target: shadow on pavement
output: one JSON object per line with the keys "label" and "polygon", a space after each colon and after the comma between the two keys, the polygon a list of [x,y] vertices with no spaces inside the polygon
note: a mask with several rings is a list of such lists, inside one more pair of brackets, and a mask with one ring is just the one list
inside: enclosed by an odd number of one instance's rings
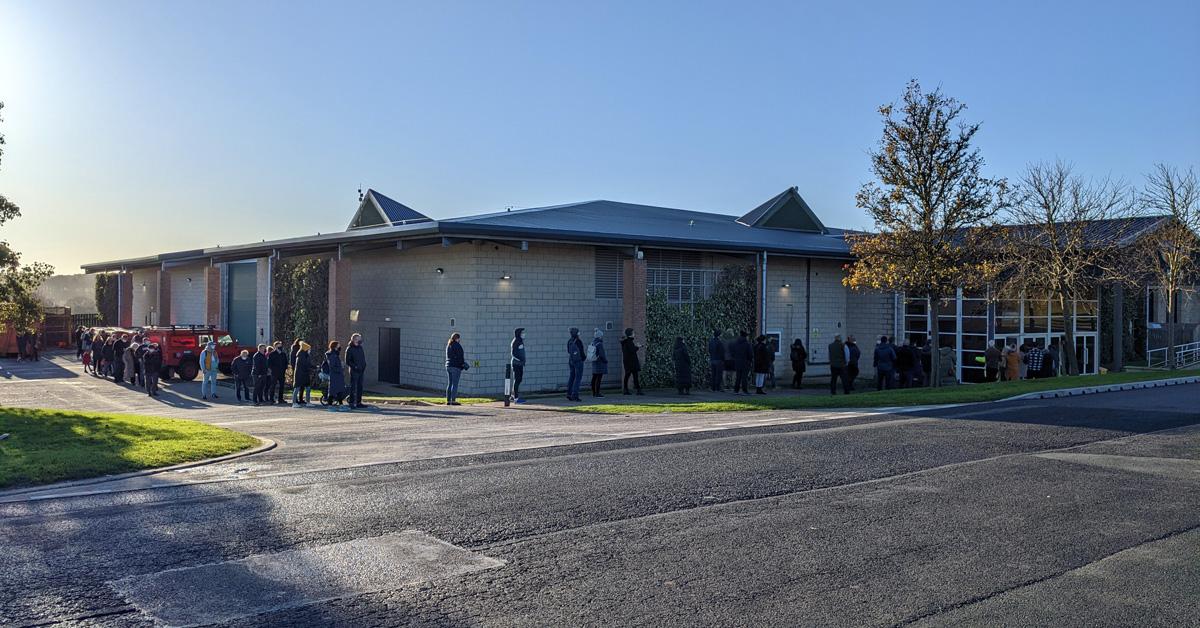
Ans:
{"label": "shadow on pavement", "polygon": [[80,373],[66,368],[55,362],[48,359],[48,355],[44,354],[41,359],[34,361],[18,361],[14,359],[6,359],[0,360],[0,375],[6,379],[29,380],[62,379],[67,378],[78,378]]}

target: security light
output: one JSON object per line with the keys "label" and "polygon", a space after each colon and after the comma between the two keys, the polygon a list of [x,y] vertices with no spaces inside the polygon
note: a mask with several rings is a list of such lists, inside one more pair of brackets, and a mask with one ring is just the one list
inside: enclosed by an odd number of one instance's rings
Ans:
{"label": "security light", "polygon": [[444,269],[440,267],[439,267],[435,269],[435,272],[440,275],[444,273]]}
{"label": "security light", "polygon": [[511,279],[511,275],[509,273],[505,273],[499,278],[502,280],[509,280]]}
{"label": "security light", "polygon": [[781,286],[783,288],[790,288],[790,283],[789,283],[785,281]]}

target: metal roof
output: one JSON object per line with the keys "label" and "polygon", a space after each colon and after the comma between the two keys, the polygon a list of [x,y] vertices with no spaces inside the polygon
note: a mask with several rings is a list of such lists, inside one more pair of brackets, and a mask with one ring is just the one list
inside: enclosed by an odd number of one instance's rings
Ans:
{"label": "metal roof", "polygon": [[428,217],[397,201],[372,189],[368,189],[367,194],[374,197],[378,206],[383,213],[389,223],[401,223],[407,221],[431,220]]}

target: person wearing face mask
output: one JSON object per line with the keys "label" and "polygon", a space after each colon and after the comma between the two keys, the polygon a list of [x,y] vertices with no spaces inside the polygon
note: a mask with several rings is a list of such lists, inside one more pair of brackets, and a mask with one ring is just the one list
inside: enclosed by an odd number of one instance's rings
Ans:
{"label": "person wearing face mask", "polygon": [[514,331],[514,337],[510,344],[510,361],[513,374],[513,383],[511,396],[514,403],[524,403],[524,399],[519,396],[519,388],[523,378],[526,361],[526,354],[523,333],[525,328],[516,328]]}

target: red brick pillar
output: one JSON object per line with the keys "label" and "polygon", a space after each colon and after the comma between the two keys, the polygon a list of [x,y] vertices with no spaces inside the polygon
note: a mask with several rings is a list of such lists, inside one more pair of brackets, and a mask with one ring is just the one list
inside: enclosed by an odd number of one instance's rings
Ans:
{"label": "red brick pillar", "polygon": [[329,261],[328,292],[328,340],[336,340],[342,343],[347,342],[350,332],[350,312],[352,265],[351,261],[346,258],[339,259],[334,258]]}
{"label": "red brick pillar", "polygon": [[222,292],[220,267],[211,266],[205,270],[206,300],[206,323],[214,327],[220,327],[222,323],[221,320],[221,298]]}
{"label": "red brick pillar", "polygon": [[[646,345],[646,326],[647,268],[645,259],[630,259],[623,262],[623,284],[622,303],[623,307],[622,328],[618,333],[617,342],[624,337],[624,328],[633,328],[639,344]],[[615,355],[620,355],[618,343],[609,343],[609,347],[617,347]],[[641,357],[645,358],[644,352]]]}
{"label": "red brick pillar", "polygon": [[157,325],[168,325],[172,324],[171,299],[171,281],[170,272],[165,270],[160,269],[157,274],[157,295],[158,299],[157,308]]}
{"label": "red brick pillar", "polygon": [[123,272],[117,275],[118,279],[119,302],[118,313],[118,325],[122,327],[133,327],[133,273]]}

